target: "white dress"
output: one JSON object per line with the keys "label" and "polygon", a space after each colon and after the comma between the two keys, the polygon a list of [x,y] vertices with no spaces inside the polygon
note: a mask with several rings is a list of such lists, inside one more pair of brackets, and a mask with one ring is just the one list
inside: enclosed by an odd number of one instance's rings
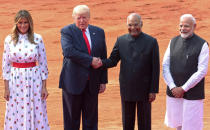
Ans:
{"label": "white dress", "polygon": [[[10,35],[7,36],[5,40],[2,66],[3,72],[3,80],[9,80],[9,86],[10,94],[9,101],[6,102],[6,107],[4,127],[5,130],[49,130],[49,127],[47,115],[46,100],[41,100],[42,80],[46,80],[48,76],[48,72],[46,54],[44,44],[42,38],[39,34],[34,34],[34,40],[36,44],[31,44],[28,39],[27,34],[22,35],[20,33],[18,43],[14,45]],[[20,68],[12,67],[13,62],[21,63],[36,62],[38,66],[27,68]]]}

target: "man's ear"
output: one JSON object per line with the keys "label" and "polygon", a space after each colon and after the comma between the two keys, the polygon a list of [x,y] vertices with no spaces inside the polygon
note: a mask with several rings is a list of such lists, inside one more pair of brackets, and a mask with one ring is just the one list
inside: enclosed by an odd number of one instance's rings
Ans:
{"label": "man's ear", "polygon": [[194,25],[194,29],[195,29],[197,25],[195,23]]}
{"label": "man's ear", "polygon": [[143,27],[143,21],[141,21],[141,25],[139,26]]}

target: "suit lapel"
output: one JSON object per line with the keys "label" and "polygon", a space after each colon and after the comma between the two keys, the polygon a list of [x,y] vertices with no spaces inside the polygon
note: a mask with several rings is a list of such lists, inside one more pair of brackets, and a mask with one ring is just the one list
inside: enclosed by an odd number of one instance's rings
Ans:
{"label": "suit lapel", "polygon": [[86,50],[84,51],[88,53],[88,49],[85,41],[83,37],[82,31],[74,24],[74,27],[76,35],[80,42],[78,42],[83,50]]}
{"label": "suit lapel", "polygon": [[88,26],[91,40],[91,47],[92,45],[91,51],[91,55],[94,56],[94,53],[96,45],[95,40],[96,42],[96,33],[92,27],[91,26],[90,24],[89,27]]}

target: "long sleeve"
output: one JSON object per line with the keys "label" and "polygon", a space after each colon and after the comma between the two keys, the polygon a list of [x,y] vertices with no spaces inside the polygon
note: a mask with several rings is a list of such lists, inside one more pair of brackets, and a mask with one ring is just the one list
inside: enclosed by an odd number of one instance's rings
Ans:
{"label": "long sleeve", "polygon": [[76,42],[78,41],[73,41],[73,39],[70,33],[67,33],[66,29],[69,29],[67,28],[61,30],[61,43],[63,52],[63,56],[66,58],[69,58],[76,63],[77,63],[83,66],[84,67],[89,68],[91,66],[92,62],[92,56],[91,56],[87,53],[86,53],[83,51],[76,48],[74,44],[78,43]]}
{"label": "long sleeve", "polygon": [[200,53],[198,61],[198,68],[196,72],[192,75],[182,87],[185,91],[188,91],[189,89],[194,87],[198,83],[202,80],[207,73],[208,68],[209,54],[209,48],[207,43],[205,42]]}
{"label": "long sleeve", "polygon": [[43,41],[41,36],[35,40],[37,41],[35,42],[38,42],[38,59],[39,67],[41,72],[41,76],[42,80],[46,80],[48,77],[48,69],[47,62],[46,53]]}
{"label": "long sleeve", "polygon": [[174,88],[175,86],[176,88],[176,86],[170,72],[170,67],[169,69],[170,65],[170,42],[164,56],[162,66],[163,64],[163,76],[165,83],[169,86],[170,90]]}
{"label": "long sleeve", "polygon": [[116,66],[120,59],[119,44],[118,40],[117,40],[113,49],[111,53],[109,58],[108,59],[104,59],[102,60],[103,62],[103,67],[110,68]]}
{"label": "long sleeve", "polygon": [[150,93],[158,93],[159,89],[159,83],[160,67],[159,53],[159,49],[158,44],[156,39],[155,38],[153,50],[153,54],[151,55],[153,55],[152,66],[152,80],[150,89]]}
{"label": "long sleeve", "polygon": [[[108,82],[108,73],[107,68],[101,68],[102,70],[101,79],[100,80],[101,84],[104,84]],[[107,50],[105,38],[105,34],[103,31],[103,44],[102,42],[103,46],[103,49],[101,57],[101,59],[106,59],[107,57]]]}
{"label": "long sleeve", "polygon": [[9,60],[9,48],[10,36],[6,36],[8,37],[5,39],[4,45],[4,49],[2,61],[2,75],[4,80],[9,80],[10,78],[11,66],[11,62]]}

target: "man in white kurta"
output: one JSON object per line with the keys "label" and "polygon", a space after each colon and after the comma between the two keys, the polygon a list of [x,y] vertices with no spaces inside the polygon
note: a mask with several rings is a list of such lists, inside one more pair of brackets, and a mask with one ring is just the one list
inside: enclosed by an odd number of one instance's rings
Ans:
{"label": "man in white kurta", "polygon": [[165,123],[168,127],[175,128],[178,130],[202,130],[203,126],[203,110],[204,88],[204,78],[207,72],[209,55],[209,50],[208,43],[193,32],[196,26],[196,22],[194,17],[190,14],[185,14],[180,17],[180,35],[176,37],[171,40],[167,49],[164,56],[163,63],[163,76],[165,81],[167,85],[166,110]]}

